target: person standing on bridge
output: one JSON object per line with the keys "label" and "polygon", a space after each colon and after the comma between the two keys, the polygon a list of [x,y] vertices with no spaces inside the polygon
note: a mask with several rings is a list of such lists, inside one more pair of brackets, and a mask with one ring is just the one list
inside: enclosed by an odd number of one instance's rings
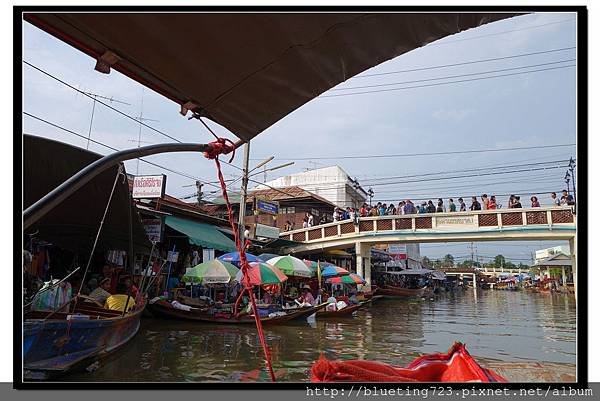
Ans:
{"label": "person standing on bridge", "polygon": [[481,204],[477,201],[477,197],[475,196],[473,196],[472,199],[472,203],[470,207],[470,210],[473,211],[481,210]]}
{"label": "person standing on bridge", "polygon": [[495,196],[492,195],[489,200],[488,209],[489,210],[495,210],[497,209],[497,205]]}
{"label": "person standing on bridge", "polygon": [[451,197],[449,200],[449,212],[456,212],[456,205]]}
{"label": "person standing on bridge", "polygon": [[463,199],[462,197],[458,199],[459,205],[460,205],[460,209],[459,209],[461,212],[466,211],[466,204]]}
{"label": "person standing on bridge", "polygon": [[532,196],[531,199],[531,207],[540,207],[540,204],[537,197],[536,196]]}
{"label": "person standing on bridge", "polygon": [[482,200],[483,208],[481,209],[485,210],[488,210],[489,208],[489,200],[487,194],[482,194],[481,198]]}
{"label": "person standing on bridge", "polygon": [[446,208],[443,202],[443,199],[442,198],[438,198],[438,205],[442,204],[441,205],[442,209],[442,212],[446,212]]}
{"label": "person standing on bridge", "polygon": [[436,210],[435,206],[431,200],[429,200],[427,205],[426,212],[427,213],[435,213],[436,211]]}
{"label": "person standing on bridge", "polygon": [[408,215],[417,213],[416,212],[414,205],[410,200],[406,200],[403,211],[403,214]]}
{"label": "person standing on bridge", "polygon": [[552,202],[553,206],[560,206],[561,203],[557,196],[555,192],[552,192],[551,195]]}

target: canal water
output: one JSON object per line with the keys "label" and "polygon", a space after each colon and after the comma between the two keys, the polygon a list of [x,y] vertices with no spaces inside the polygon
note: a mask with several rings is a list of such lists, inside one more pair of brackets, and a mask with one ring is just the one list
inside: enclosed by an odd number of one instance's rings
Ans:
{"label": "canal water", "polygon": [[[366,359],[404,366],[422,354],[446,352],[455,340],[465,343],[469,352],[483,365],[487,362],[550,362],[563,364],[575,374],[576,350],[576,317],[575,300],[573,296],[490,290],[478,291],[476,298],[472,290],[457,293],[444,294],[433,299],[383,299],[357,312],[356,317],[331,319],[285,325],[264,327],[267,341],[271,349],[274,369],[281,375],[279,381],[309,381],[308,370],[321,353],[331,359]],[[252,376],[247,374],[263,366],[262,351],[254,326],[219,325],[145,318],[136,337],[127,345],[108,359],[96,364],[95,370],[74,374],[63,379],[69,381],[191,381],[195,382],[236,381]],[[264,371],[260,372],[259,380],[269,380]]]}

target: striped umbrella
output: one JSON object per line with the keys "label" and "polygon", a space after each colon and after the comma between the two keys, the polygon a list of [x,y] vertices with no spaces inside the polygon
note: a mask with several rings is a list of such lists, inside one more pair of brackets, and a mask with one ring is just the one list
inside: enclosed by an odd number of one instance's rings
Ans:
{"label": "striped umbrella", "polygon": [[[249,263],[248,274],[251,285],[257,285],[280,284],[289,278],[281,271],[281,270],[274,266],[263,262],[255,262]],[[240,269],[235,278],[236,281],[242,283],[243,274]]]}
{"label": "striped umbrella", "polygon": [[350,273],[349,271],[340,267],[332,265],[329,265],[322,269],[321,274],[324,277],[341,276],[345,275],[349,275]]}
{"label": "striped umbrella", "polygon": [[239,270],[237,267],[229,263],[216,259],[214,260],[208,261],[191,268],[187,268],[185,274],[182,278],[182,281],[186,283],[206,284],[229,283],[232,278],[236,277]]}
{"label": "striped umbrella", "polygon": [[281,256],[271,259],[266,263],[268,263],[278,268],[285,274],[289,276],[308,277],[312,277],[313,273],[303,261],[299,259],[289,255],[285,256]]}
{"label": "striped umbrella", "polygon": [[[231,252],[218,257],[219,260],[234,264],[238,264],[240,261],[240,256],[239,252],[235,251],[237,252]],[[249,262],[259,262],[260,260],[258,257],[249,253],[245,253],[246,259]]]}
{"label": "striped umbrella", "polygon": [[352,273],[348,274],[350,275],[339,276],[333,277],[326,280],[328,283],[337,284],[341,283],[342,284],[363,284],[363,285],[367,283],[362,277],[356,274]]}

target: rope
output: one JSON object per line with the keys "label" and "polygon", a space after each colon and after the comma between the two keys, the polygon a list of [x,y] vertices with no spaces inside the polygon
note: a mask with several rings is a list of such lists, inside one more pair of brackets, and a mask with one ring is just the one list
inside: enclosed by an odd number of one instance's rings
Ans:
{"label": "rope", "polygon": [[225,138],[217,138],[217,140],[210,143],[211,150],[204,153],[205,157],[215,160],[218,178],[221,186],[223,197],[226,203],[230,225],[234,234],[235,244],[240,256],[240,263],[243,276],[242,281],[245,288],[240,294],[235,304],[234,313],[237,309],[237,306],[243,294],[248,292],[254,315],[258,334],[263,350],[271,381],[275,383],[275,377],[271,362],[268,348],[265,339],[259,314],[250,282],[248,271],[249,265],[245,253],[245,247],[246,243],[242,246],[239,236],[239,232],[234,223],[232,207],[228,197],[226,186],[221,170],[221,166],[218,157],[221,154],[233,153],[229,162],[231,162],[235,154],[235,145],[229,140]]}
{"label": "rope", "polygon": [[[85,279],[91,263],[97,244],[107,213],[109,209],[110,205],[118,180],[119,176],[123,171],[123,166],[124,165],[120,164],[114,181],[110,195],[108,199],[106,207],[98,230],[95,238],[94,242],[82,279],[77,295],[80,295],[84,284],[85,283]],[[77,305],[75,303],[74,309]]]}

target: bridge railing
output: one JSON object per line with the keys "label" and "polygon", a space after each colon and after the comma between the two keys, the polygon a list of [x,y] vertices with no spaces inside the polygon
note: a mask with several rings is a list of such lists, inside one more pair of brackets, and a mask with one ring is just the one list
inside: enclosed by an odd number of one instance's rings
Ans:
{"label": "bridge railing", "polygon": [[498,229],[505,227],[536,226],[574,225],[575,219],[572,207],[560,207],[509,209],[502,209],[479,211],[401,215],[391,215],[371,217],[359,217],[357,224],[350,219],[325,224],[281,233],[279,237],[298,242],[310,242],[331,239],[363,233],[404,231],[409,232],[452,231]]}

